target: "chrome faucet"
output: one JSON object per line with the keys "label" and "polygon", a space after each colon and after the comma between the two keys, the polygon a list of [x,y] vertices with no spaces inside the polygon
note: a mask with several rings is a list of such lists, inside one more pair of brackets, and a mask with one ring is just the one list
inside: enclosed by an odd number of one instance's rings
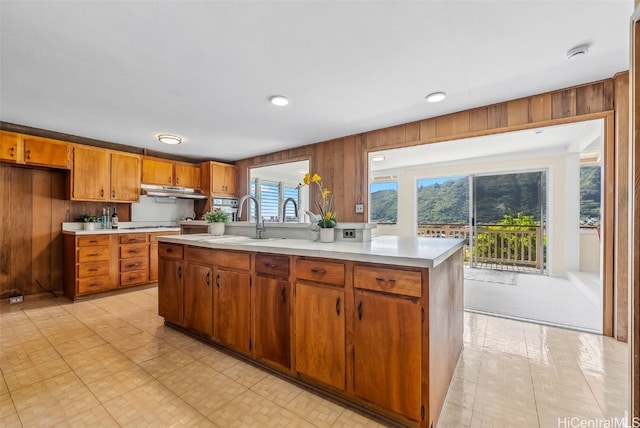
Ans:
{"label": "chrome faucet", "polygon": [[289,201],[293,203],[294,209],[294,213],[297,219],[298,215],[298,210],[296,200],[290,197],[284,200],[282,205],[281,210],[280,222],[285,222],[286,206]]}
{"label": "chrome faucet", "polygon": [[[255,203],[256,223],[256,238],[261,239],[263,238],[262,233],[266,231],[266,226],[264,225],[264,221],[261,217],[260,208],[258,201],[254,196],[250,195],[246,195],[241,197],[238,204],[238,218],[240,218],[242,214],[243,203],[247,200],[251,200]],[[262,225],[260,223],[262,219]]]}

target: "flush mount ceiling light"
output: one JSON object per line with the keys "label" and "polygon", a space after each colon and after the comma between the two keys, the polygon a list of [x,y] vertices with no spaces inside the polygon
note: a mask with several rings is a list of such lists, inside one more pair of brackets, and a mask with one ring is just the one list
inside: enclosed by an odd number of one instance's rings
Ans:
{"label": "flush mount ceiling light", "polygon": [[273,105],[281,107],[288,105],[289,101],[287,97],[280,95],[274,95],[269,98],[269,100]]}
{"label": "flush mount ceiling light", "polygon": [[169,134],[161,134],[157,136],[157,137],[159,141],[165,144],[174,145],[180,144],[182,142],[182,138],[181,137]]}
{"label": "flush mount ceiling light", "polygon": [[569,50],[566,55],[568,61],[569,60],[573,60],[584,56],[588,53],[589,49],[589,45],[588,44],[584,44],[575,47]]}
{"label": "flush mount ceiling light", "polygon": [[378,155],[374,155],[371,157],[371,161],[375,162],[379,162],[384,160],[387,158],[383,155],[379,154]]}
{"label": "flush mount ceiling light", "polygon": [[432,103],[436,103],[441,101],[445,99],[446,97],[446,93],[444,92],[435,92],[426,96],[426,98],[427,102]]}

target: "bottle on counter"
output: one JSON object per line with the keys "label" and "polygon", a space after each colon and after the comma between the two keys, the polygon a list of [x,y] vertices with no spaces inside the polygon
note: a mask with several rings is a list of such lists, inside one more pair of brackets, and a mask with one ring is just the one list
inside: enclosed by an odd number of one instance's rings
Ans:
{"label": "bottle on counter", "polygon": [[106,208],[103,207],[101,219],[101,228],[103,229],[107,229],[108,220],[107,217],[107,213]]}
{"label": "bottle on counter", "polygon": [[111,225],[112,229],[117,229],[118,227],[118,217],[116,209],[116,207],[114,207],[114,211],[111,217]]}

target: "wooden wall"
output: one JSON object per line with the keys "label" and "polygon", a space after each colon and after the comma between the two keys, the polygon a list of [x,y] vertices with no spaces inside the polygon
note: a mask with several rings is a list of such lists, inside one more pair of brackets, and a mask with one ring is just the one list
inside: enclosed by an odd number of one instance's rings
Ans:
{"label": "wooden wall", "polygon": [[632,52],[630,77],[631,91],[631,118],[630,151],[629,155],[632,160],[633,168],[630,175],[631,181],[630,192],[633,198],[632,212],[632,240],[630,248],[631,272],[630,285],[631,283],[630,304],[631,315],[630,378],[631,383],[629,415],[630,422],[640,420],[640,1],[636,0],[636,7],[632,17],[631,36],[631,48]]}
{"label": "wooden wall", "polygon": [[[626,309],[622,307],[615,311],[611,302],[618,297],[617,305],[626,305],[623,295],[627,287],[623,283],[618,293],[614,288],[614,276],[624,282],[624,275],[619,272],[624,266],[615,262],[615,246],[622,245],[615,233],[615,225],[627,221],[628,212],[621,211],[619,217],[616,209],[615,198],[620,189],[616,188],[615,163],[616,147],[614,138],[628,132],[628,121],[615,120],[614,101],[618,95],[618,114],[624,114],[624,104],[629,102],[628,93],[624,93],[626,71],[613,78],[578,86],[414,122],[399,125],[238,161],[238,188],[241,195],[248,192],[248,171],[251,166],[285,162],[302,158],[310,159],[311,170],[322,176],[324,185],[333,191],[335,200],[338,221],[353,222],[364,222],[368,217],[368,208],[366,203],[368,195],[368,153],[381,150],[433,143],[600,118],[605,120],[605,206],[603,231],[605,251],[604,284],[605,297],[604,334],[616,336],[614,314],[619,317],[619,339],[624,340],[627,327],[623,320]],[[365,214],[355,214],[355,203],[365,203]]]}
{"label": "wooden wall", "polygon": [[[45,292],[37,285],[36,280],[46,289],[58,291],[61,295],[63,268],[63,242],[61,228],[63,222],[68,222],[85,213],[94,214],[100,213],[104,204],[96,202],[80,202],[65,200],[68,171],[15,167],[8,164],[0,164],[0,298],[4,299],[16,295],[28,296]],[[130,221],[130,204],[117,204],[119,215],[122,221]]]}

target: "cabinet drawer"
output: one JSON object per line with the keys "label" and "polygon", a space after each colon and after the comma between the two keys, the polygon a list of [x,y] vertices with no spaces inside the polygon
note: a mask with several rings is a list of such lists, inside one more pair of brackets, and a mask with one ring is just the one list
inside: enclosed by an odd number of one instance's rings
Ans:
{"label": "cabinet drawer", "polygon": [[158,249],[158,253],[159,257],[166,258],[179,259],[183,259],[184,251],[184,247],[181,245],[166,244],[160,243]]}
{"label": "cabinet drawer", "polygon": [[79,294],[88,293],[106,290],[111,289],[116,287],[112,284],[109,276],[97,276],[99,277],[82,278],[78,280],[78,290]]}
{"label": "cabinet drawer", "polygon": [[124,234],[120,236],[120,244],[131,244],[146,243],[147,241],[147,235],[143,233],[139,233],[137,234]]}
{"label": "cabinet drawer", "polygon": [[178,235],[181,233],[177,231],[166,231],[168,232],[163,232],[149,233],[149,241],[150,243],[157,242],[157,237],[160,236],[165,236]]}
{"label": "cabinet drawer", "polygon": [[91,277],[105,275],[109,275],[110,269],[110,263],[107,261],[101,261],[99,262],[95,262],[79,263],[77,269],[79,278]]}
{"label": "cabinet drawer", "polygon": [[354,286],[358,288],[410,296],[415,297],[421,297],[422,283],[421,272],[400,270],[358,265],[354,267]]}
{"label": "cabinet drawer", "polygon": [[148,248],[146,244],[133,244],[129,245],[121,245],[120,250],[120,258],[122,259],[136,257],[143,257],[148,255]]}
{"label": "cabinet drawer", "polygon": [[109,235],[99,235],[79,236],[77,239],[77,246],[81,247],[92,246],[104,246],[109,245],[110,241]]}
{"label": "cabinet drawer", "polygon": [[136,270],[138,271],[133,271],[121,273],[120,278],[120,285],[122,286],[131,285],[149,282],[148,275],[148,270]]}
{"label": "cabinet drawer", "polygon": [[93,247],[82,247],[78,248],[78,261],[81,263],[91,261],[104,261],[110,259],[110,250],[109,246],[97,246]]}
{"label": "cabinet drawer", "polygon": [[187,246],[186,251],[185,258],[190,261],[197,262],[209,265],[217,264],[217,257],[219,253],[215,250],[206,248],[200,248]]}
{"label": "cabinet drawer", "polygon": [[250,270],[251,258],[249,253],[219,251],[216,255],[216,264],[221,267],[231,268],[241,270]]}
{"label": "cabinet drawer", "polygon": [[341,263],[337,263],[304,259],[296,259],[295,266],[295,275],[296,279],[301,279],[339,285],[344,285],[345,281],[345,266]]}
{"label": "cabinet drawer", "polygon": [[120,272],[126,272],[138,270],[144,270],[148,269],[148,257],[136,257],[134,258],[130,258],[124,259],[120,261]]}
{"label": "cabinet drawer", "polygon": [[289,260],[288,256],[265,254],[258,253],[255,258],[256,268],[256,272],[259,274],[264,274],[274,276],[280,278],[287,279],[289,274]]}

